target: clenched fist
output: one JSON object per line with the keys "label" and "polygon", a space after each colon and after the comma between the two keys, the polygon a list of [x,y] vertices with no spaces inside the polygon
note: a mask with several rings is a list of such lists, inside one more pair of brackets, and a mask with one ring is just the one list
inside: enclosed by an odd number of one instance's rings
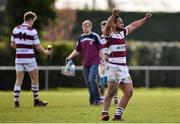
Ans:
{"label": "clenched fist", "polygon": [[118,16],[119,12],[120,12],[119,9],[115,8],[114,10],[113,8],[112,15],[117,16]]}
{"label": "clenched fist", "polygon": [[145,20],[149,20],[151,18],[152,14],[150,13],[146,13],[145,18]]}

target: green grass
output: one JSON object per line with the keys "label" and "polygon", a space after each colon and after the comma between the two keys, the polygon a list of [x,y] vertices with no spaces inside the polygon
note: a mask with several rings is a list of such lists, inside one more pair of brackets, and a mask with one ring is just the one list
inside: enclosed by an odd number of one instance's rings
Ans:
{"label": "green grass", "polygon": [[[44,108],[34,108],[33,105],[32,93],[29,91],[22,91],[20,99],[20,108],[13,108],[13,101],[12,92],[0,92],[0,123],[9,123],[13,122],[20,123],[20,122],[27,123],[40,123],[38,122],[47,123],[57,123],[55,122],[64,123],[101,123],[100,119],[100,114],[102,109],[102,105],[98,106],[89,106],[88,101],[88,94],[86,89],[61,89],[56,90],[52,90],[47,92],[45,91],[40,92],[40,98],[49,102],[48,106]],[[157,88],[159,89],[135,89],[134,94],[124,114],[125,119],[124,123],[175,123],[180,122],[180,89],[163,89]],[[116,106],[112,104],[110,110],[110,114],[111,118],[115,110]],[[112,121],[108,121],[107,123],[112,123]],[[119,90],[119,97],[121,93]]]}

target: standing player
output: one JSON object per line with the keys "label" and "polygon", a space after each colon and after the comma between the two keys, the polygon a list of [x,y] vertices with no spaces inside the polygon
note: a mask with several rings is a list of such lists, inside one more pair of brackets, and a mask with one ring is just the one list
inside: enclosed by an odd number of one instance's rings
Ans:
{"label": "standing player", "polygon": [[118,9],[114,9],[111,16],[109,17],[106,25],[106,29],[105,33],[108,38],[110,38],[107,43],[108,46],[110,51],[109,55],[107,68],[108,84],[108,90],[106,94],[103,106],[102,117],[100,118],[104,121],[110,120],[109,119],[109,115],[108,111],[111,103],[112,98],[117,90],[119,86],[123,92],[123,95],[119,101],[117,107],[117,109],[114,115],[113,120],[122,120],[122,115],[133,93],[133,85],[126,62],[126,45],[125,36],[126,36],[134,31],[141,26],[150,19],[151,15],[150,13],[146,13],[145,17],[130,24],[126,27],[125,28],[122,19],[118,16],[119,12],[119,10]]}
{"label": "standing player", "polygon": [[[109,38],[105,38],[105,29],[106,21],[102,21],[101,24],[101,30],[102,34],[100,38],[101,39],[101,43],[100,58],[100,62],[98,70],[99,70],[100,84],[100,94],[101,102],[105,101],[104,100],[105,89],[107,84],[107,74],[106,70],[108,69],[106,69],[107,61],[109,55],[109,51],[107,45],[106,47],[106,43],[108,39]],[[118,102],[117,91],[116,94],[114,96],[114,104],[117,104]]]}
{"label": "standing player", "polygon": [[40,43],[39,38],[38,40],[38,35],[36,30],[32,28],[34,22],[37,18],[36,14],[33,12],[29,11],[24,14],[24,22],[20,25],[14,28],[11,38],[11,47],[15,49],[16,49],[16,57],[15,61],[16,73],[16,80],[14,88],[14,103],[15,107],[19,107],[19,99],[21,88],[22,83],[24,76],[24,71],[27,71],[31,79],[31,88],[33,93],[34,99],[34,106],[46,106],[47,104],[47,102],[39,100],[39,77],[38,73],[37,64],[33,48],[34,45],[36,49],[42,53],[48,56],[49,54],[50,56],[52,52],[44,49]]}
{"label": "standing player", "polygon": [[84,67],[83,68],[83,72],[85,80],[86,85],[87,85],[90,97],[89,96],[89,101],[90,105],[96,105],[101,104],[100,97],[97,84],[96,77],[98,73],[99,57],[99,48],[100,40],[99,35],[91,31],[92,27],[92,22],[89,20],[85,20],[82,24],[82,28],[84,33],[81,35],[80,36],[75,49],[67,58],[69,60],[76,56],[81,52],[83,57],[83,63]]}

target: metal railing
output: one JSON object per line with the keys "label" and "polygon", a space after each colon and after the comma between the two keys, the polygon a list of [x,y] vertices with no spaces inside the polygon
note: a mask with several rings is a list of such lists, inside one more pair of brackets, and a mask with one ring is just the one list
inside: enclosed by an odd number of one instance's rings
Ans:
{"label": "metal railing", "polygon": [[141,70],[145,71],[145,87],[148,88],[150,87],[150,71],[154,70],[158,71],[162,70],[160,71],[179,71],[180,70],[180,66],[129,66],[129,70]]}
{"label": "metal railing", "polygon": [[[164,70],[169,71],[178,71],[176,70],[180,71],[180,66],[129,66],[129,70],[140,70],[145,71],[145,87],[148,88],[150,87],[150,71],[154,70],[158,71],[159,70],[166,71]],[[49,86],[49,71],[61,70],[63,66],[38,66],[39,71],[40,70],[44,70],[45,72],[45,90],[48,90]],[[15,70],[15,67],[13,66],[0,66],[0,71],[11,70]],[[81,66],[76,66],[76,70],[81,70],[84,68]]]}

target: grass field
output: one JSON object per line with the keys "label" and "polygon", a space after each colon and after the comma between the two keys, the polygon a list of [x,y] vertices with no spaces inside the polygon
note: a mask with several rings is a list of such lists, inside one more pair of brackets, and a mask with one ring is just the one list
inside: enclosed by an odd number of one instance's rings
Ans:
{"label": "grass field", "polygon": [[[20,108],[13,108],[13,101],[12,92],[0,92],[0,123],[21,123],[19,122],[28,123],[40,123],[38,122],[47,123],[57,123],[55,122],[64,123],[101,123],[100,119],[100,115],[102,107],[102,105],[98,106],[90,106],[88,103],[88,94],[86,89],[72,89],[64,88],[66,89],[59,88],[61,89],[40,92],[40,98],[49,102],[48,106],[44,108],[34,108],[33,106],[32,93],[29,91],[22,91],[20,99]],[[158,89],[134,89],[134,95],[131,100],[124,114],[125,121],[122,123],[175,123],[180,122],[180,89],[163,89],[158,88]],[[116,106],[112,104],[110,111],[110,116],[112,116],[115,110]],[[111,120],[106,123],[113,123]],[[122,94],[119,92],[119,96]]]}

